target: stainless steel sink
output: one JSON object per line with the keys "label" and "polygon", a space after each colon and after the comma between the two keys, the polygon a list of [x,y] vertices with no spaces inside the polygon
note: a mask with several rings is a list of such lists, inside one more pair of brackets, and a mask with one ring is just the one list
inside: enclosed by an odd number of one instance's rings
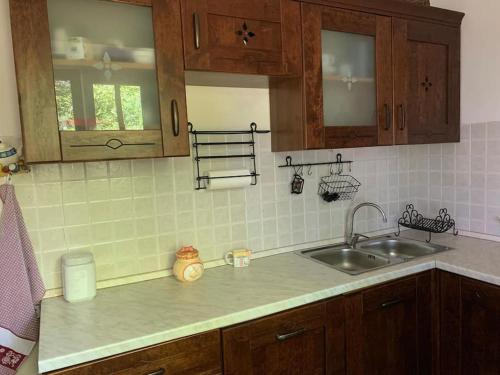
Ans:
{"label": "stainless steel sink", "polygon": [[384,238],[380,238],[373,240],[369,240],[358,243],[359,248],[384,256],[395,257],[399,257],[406,260],[422,256],[431,255],[451,249],[449,247],[408,239],[388,237]]}
{"label": "stainless steel sink", "polygon": [[352,248],[346,244],[300,251],[296,251],[297,254],[312,260],[349,274],[355,275],[411,260],[423,256],[439,253],[444,251],[451,250],[449,247],[408,239],[391,236],[384,236],[359,242],[357,248]]}
{"label": "stainless steel sink", "polygon": [[402,262],[404,260],[393,259],[364,251],[354,249],[344,246],[338,246],[297,252],[301,255],[313,260],[349,274],[354,275],[384,267],[388,265]]}

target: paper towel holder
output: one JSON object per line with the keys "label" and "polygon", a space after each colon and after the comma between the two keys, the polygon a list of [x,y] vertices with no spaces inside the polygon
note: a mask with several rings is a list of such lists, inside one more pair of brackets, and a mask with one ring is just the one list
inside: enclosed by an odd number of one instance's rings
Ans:
{"label": "paper towel holder", "polygon": [[[200,131],[194,130],[193,124],[189,122],[188,125],[189,132],[193,137],[194,159],[196,163],[196,190],[201,190],[206,189],[207,182],[213,179],[251,177],[252,181],[251,185],[257,185],[257,180],[260,175],[257,173],[255,149],[255,134],[265,134],[271,132],[268,130],[258,130],[255,122],[250,123],[250,130],[208,130]],[[224,159],[227,158],[248,158],[252,160],[252,168],[248,175],[238,175],[211,177],[200,174],[200,161],[210,159]],[[226,146],[229,145],[249,145],[249,153],[222,155],[200,155],[199,148],[207,146]],[[197,137],[201,135],[210,136],[222,136],[223,140],[201,142]],[[224,135],[237,135],[248,136],[248,140],[236,141],[226,141]]]}

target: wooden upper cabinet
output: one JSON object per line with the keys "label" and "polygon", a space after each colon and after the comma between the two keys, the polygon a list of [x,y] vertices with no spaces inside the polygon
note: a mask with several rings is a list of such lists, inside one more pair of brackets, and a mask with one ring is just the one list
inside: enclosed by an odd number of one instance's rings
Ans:
{"label": "wooden upper cabinet", "polygon": [[393,29],[394,41],[393,45],[395,82],[394,87],[395,109],[395,136],[396,144],[410,144],[460,142],[460,28],[425,22],[411,21],[395,18],[393,22]]}
{"label": "wooden upper cabinet", "polygon": [[[182,5],[184,41],[185,64],[186,70],[193,70],[270,75],[277,75],[299,73],[300,24],[300,15],[298,5],[289,0],[183,0]],[[285,52],[293,42],[297,44],[296,50]],[[294,41],[290,38],[299,38]]]}
{"label": "wooden upper cabinet", "polygon": [[305,149],[369,146],[379,145],[379,137],[383,144],[392,144],[392,125],[391,121],[392,101],[391,30],[391,18],[367,13],[343,10],[318,5],[302,4],[305,102]]}
{"label": "wooden upper cabinet", "polygon": [[120,1],[78,0],[11,0],[11,21],[24,143],[24,152],[27,162],[73,161],[189,155],[180,0],[124,0]]}
{"label": "wooden upper cabinet", "polygon": [[270,80],[270,99],[272,142],[272,151],[373,146],[379,145],[410,144],[459,141],[460,119],[460,26],[464,14],[432,7],[415,5],[399,1],[339,0],[329,7],[325,0],[309,0],[301,3],[303,70],[303,79],[292,77],[275,77]]}
{"label": "wooden upper cabinet", "polygon": [[325,352],[326,342],[326,330],[325,319],[326,307],[324,303],[313,305],[295,309],[223,330],[222,334],[223,342],[224,374],[229,375],[293,374],[302,375],[326,374]]}

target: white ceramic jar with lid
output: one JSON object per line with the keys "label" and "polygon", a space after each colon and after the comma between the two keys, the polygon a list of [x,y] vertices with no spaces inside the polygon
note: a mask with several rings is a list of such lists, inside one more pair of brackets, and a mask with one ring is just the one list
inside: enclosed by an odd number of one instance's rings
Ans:
{"label": "white ceramic jar with lid", "polygon": [[65,300],[69,302],[81,302],[93,299],[96,294],[96,274],[94,258],[92,252],[82,251],[80,252],[75,252],[62,256],[62,267],[63,293]]}

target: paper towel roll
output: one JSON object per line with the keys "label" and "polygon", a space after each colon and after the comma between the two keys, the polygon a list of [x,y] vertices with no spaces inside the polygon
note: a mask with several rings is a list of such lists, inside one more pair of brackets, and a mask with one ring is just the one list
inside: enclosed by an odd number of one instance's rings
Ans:
{"label": "paper towel roll", "polygon": [[[230,189],[239,188],[243,187],[248,186],[252,183],[252,177],[249,175],[251,174],[249,170],[240,169],[238,170],[229,170],[209,171],[207,174],[210,179],[207,182],[207,190],[213,190]],[[246,176],[244,177],[218,178],[219,177],[224,177],[226,176]]]}

